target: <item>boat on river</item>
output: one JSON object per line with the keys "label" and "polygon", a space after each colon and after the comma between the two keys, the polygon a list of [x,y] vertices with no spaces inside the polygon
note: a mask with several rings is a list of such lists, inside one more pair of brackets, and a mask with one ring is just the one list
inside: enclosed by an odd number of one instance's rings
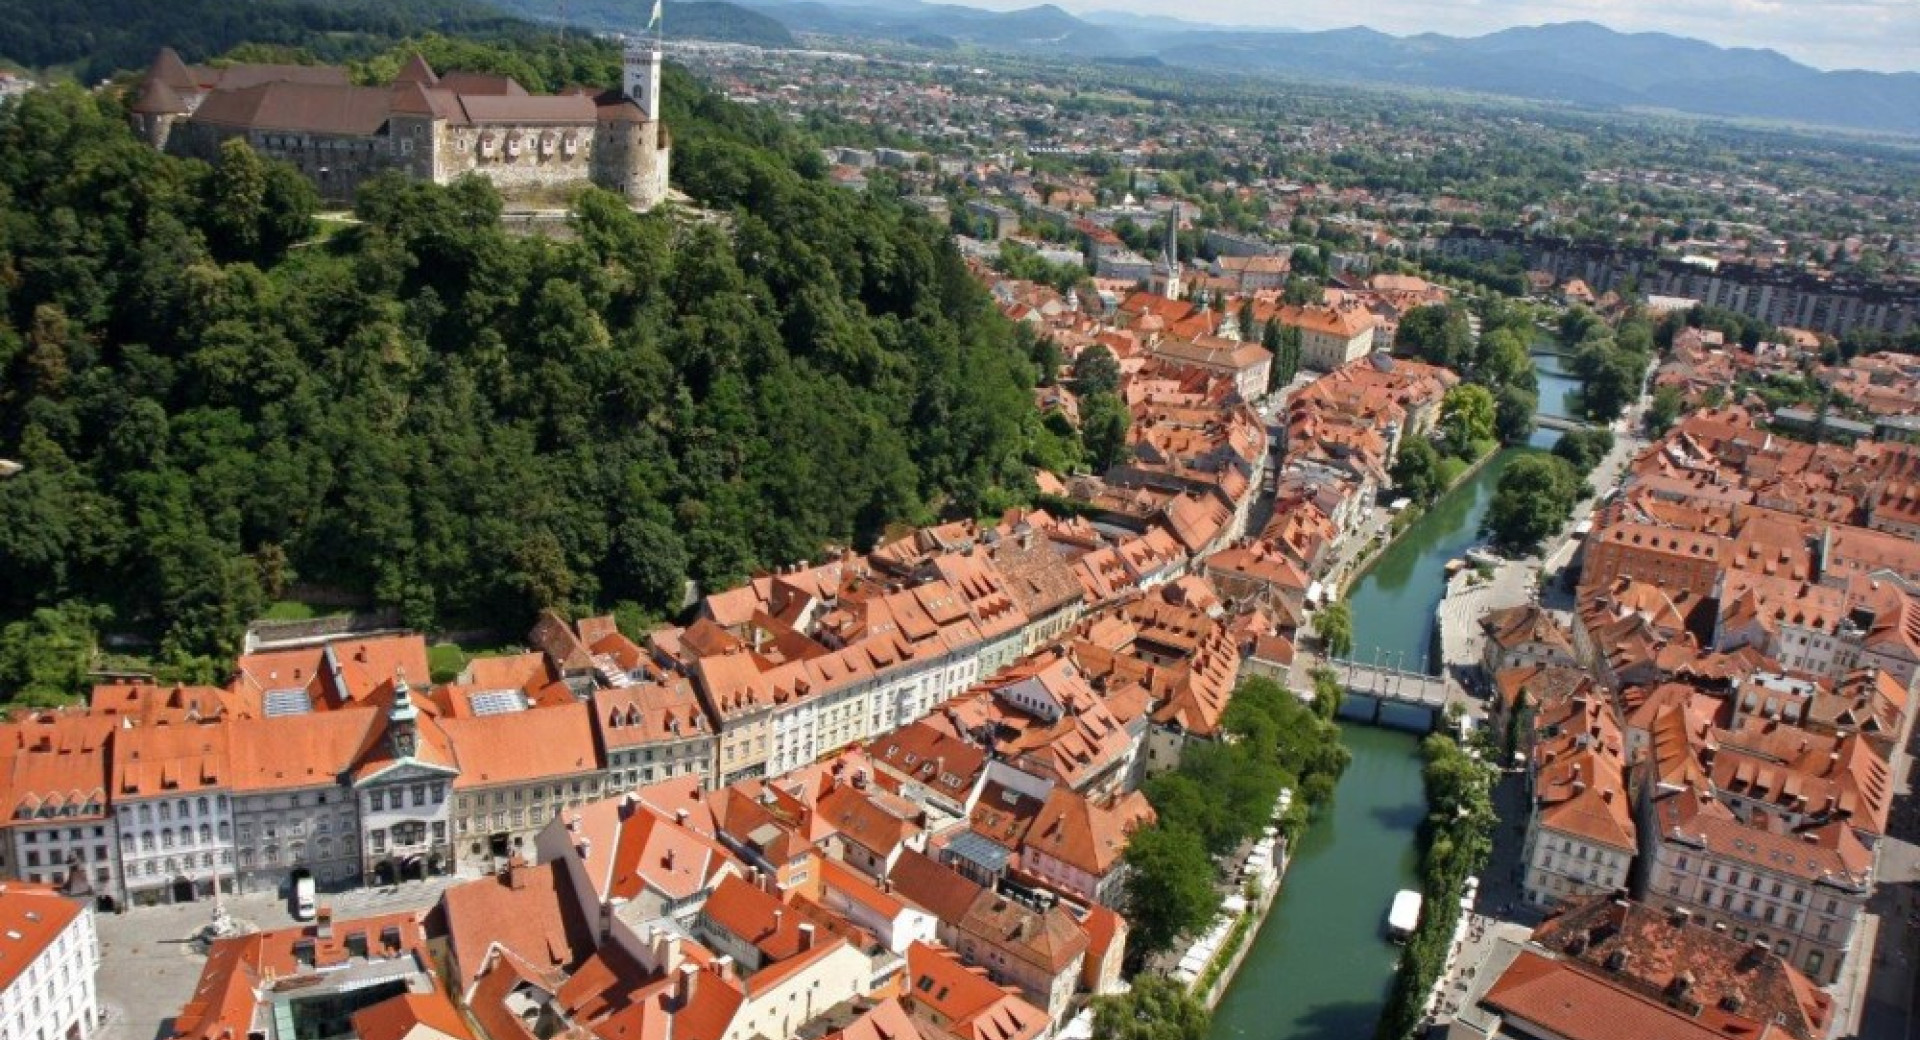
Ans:
{"label": "boat on river", "polygon": [[1387,931],[1390,938],[1397,942],[1402,942],[1409,938],[1417,926],[1423,899],[1421,893],[1414,890],[1404,889],[1396,892],[1387,916]]}

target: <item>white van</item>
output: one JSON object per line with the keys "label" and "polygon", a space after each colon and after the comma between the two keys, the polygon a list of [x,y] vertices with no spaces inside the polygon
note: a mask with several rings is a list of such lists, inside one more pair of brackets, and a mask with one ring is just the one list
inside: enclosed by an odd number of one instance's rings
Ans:
{"label": "white van", "polygon": [[293,894],[293,916],[300,921],[312,920],[316,914],[316,893],[314,879],[309,876],[302,876],[295,880]]}

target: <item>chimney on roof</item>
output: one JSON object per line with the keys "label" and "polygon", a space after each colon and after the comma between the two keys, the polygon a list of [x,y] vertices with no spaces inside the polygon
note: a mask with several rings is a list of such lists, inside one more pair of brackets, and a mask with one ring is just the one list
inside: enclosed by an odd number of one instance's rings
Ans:
{"label": "chimney on roof", "polygon": [[591,851],[592,843],[589,837],[582,836],[575,842],[575,849],[579,858],[584,861],[589,860]]}
{"label": "chimney on roof", "polygon": [[802,952],[812,950],[815,940],[815,926],[810,923],[803,923],[798,926],[799,936],[799,947]]}
{"label": "chimney on roof", "polygon": [[318,910],[316,916],[315,933],[317,938],[330,940],[333,936],[333,909],[329,906],[321,906]]}
{"label": "chimney on roof", "polygon": [[674,995],[676,1010],[683,1009],[690,1005],[695,993],[699,969],[695,964],[687,963],[679,966]]}
{"label": "chimney on roof", "polygon": [[1691,920],[1691,912],[1688,908],[1682,907],[1675,907],[1672,912],[1670,923],[1677,928],[1686,926]]}
{"label": "chimney on roof", "polygon": [[675,819],[678,824],[685,825],[690,815],[689,810],[683,807],[675,810]]}

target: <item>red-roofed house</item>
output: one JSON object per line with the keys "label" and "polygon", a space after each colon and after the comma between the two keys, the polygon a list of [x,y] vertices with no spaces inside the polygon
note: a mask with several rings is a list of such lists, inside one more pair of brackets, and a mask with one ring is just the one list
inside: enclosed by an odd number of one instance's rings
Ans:
{"label": "red-roofed house", "polygon": [[1139,790],[1097,802],[1063,787],[1054,788],[1026,836],[1021,851],[1021,868],[1045,883],[1079,899],[1118,907],[1125,878],[1123,858],[1129,834],[1136,828],[1152,822],[1156,816]]}
{"label": "red-roofed house", "polygon": [[996,985],[983,970],[965,965],[952,950],[926,943],[915,943],[908,951],[908,989],[904,1003],[914,1021],[922,1027],[922,1034],[956,1040],[1040,1040],[1051,1032],[1052,1023],[1046,1012]]}

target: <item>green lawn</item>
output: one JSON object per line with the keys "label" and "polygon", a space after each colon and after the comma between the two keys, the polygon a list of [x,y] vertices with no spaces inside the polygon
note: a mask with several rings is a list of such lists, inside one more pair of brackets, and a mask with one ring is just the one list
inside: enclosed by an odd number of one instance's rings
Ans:
{"label": "green lawn", "polygon": [[503,656],[524,652],[521,646],[479,647],[466,647],[453,643],[432,644],[428,649],[431,681],[437,683],[453,682],[472,660],[482,658]]}
{"label": "green lawn", "polygon": [[284,600],[273,603],[264,614],[265,620],[286,621],[308,620],[318,615],[311,605],[295,601]]}
{"label": "green lawn", "polygon": [[463,671],[470,657],[460,646],[450,643],[442,643],[428,647],[431,679],[434,683],[451,682]]}

